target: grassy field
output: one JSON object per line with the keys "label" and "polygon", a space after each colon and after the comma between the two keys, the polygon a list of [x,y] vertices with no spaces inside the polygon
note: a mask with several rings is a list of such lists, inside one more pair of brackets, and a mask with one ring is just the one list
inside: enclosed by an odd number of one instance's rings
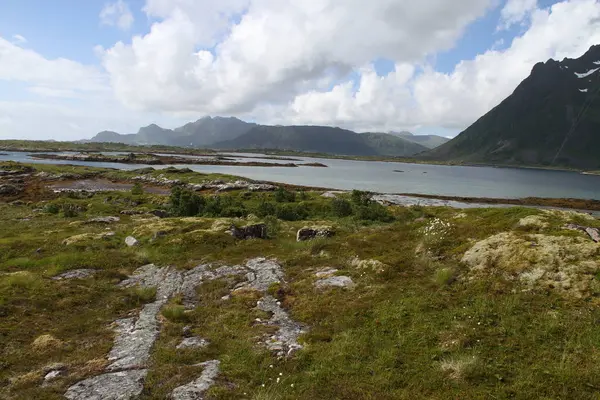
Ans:
{"label": "grassy field", "polygon": [[[288,359],[279,360],[256,341],[268,328],[253,322],[265,317],[252,294],[234,295],[227,303],[221,298],[230,293],[230,281],[216,280],[198,287],[199,305],[188,313],[178,312],[178,298],[163,309],[161,335],[152,350],[150,370],[141,399],[164,399],[176,387],[198,377],[202,369],[193,365],[212,359],[221,360],[221,372],[207,399],[595,399],[600,397],[600,248],[583,233],[564,229],[565,222],[600,228],[600,221],[582,214],[521,208],[456,210],[448,208],[384,207],[370,202],[367,194],[356,192],[335,200],[321,197],[321,192],[288,188],[265,194],[242,190],[225,193],[175,193],[171,196],[152,195],[138,186],[130,192],[97,193],[92,195],[54,194],[34,179],[20,196],[0,201],[0,399],[61,399],[68,387],[81,379],[102,373],[113,342],[112,321],[134,314],[154,297],[152,290],[122,289],[116,285],[139,267],[148,263],[188,270],[199,264],[236,265],[256,256],[277,259],[285,269],[286,282],[272,291],[293,319],[310,328],[301,338],[304,348]],[[36,172],[71,174],[125,181],[137,173],[93,168],[39,165]],[[332,266],[357,283],[354,289],[315,290],[315,272]],[[222,228],[265,222],[270,239],[236,240]],[[295,231],[306,225],[330,225],[337,231],[335,237],[297,243]],[[175,350],[184,326],[211,342],[206,349]],[[149,173],[196,183],[215,179],[232,180],[236,178],[170,170]],[[83,268],[98,269],[99,273],[88,279],[55,281],[51,278],[63,272]],[[42,387],[44,373],[52,363],[66,364],[68,374]],[[149,215],[120,215],[121,210],[151,211],[161,209],[171,214],[162,219]],[[542,269],[567,276],[528,281],[526,275]],[[98,216],[120,216],[120,221],[109,225],[84,223]],[[502,238],[468,258],[472,247],[491,238]],[[134,235],[140,245],[127,248],[124,239]],[[13,169],[21,166],[2,164],[0,169]],[[115,235],[100,238],[110,230]]]}

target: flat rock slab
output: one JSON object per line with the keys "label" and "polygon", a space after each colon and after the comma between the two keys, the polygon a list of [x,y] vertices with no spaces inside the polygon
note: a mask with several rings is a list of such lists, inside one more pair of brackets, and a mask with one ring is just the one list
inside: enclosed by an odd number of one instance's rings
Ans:
{"label": "flat rock slab", "polygon": [[339,271],[337,270],[339,269],[332,268],[328,268],[315,273],[315,277],[320,278],[327,278],[332,276]]}
{"label": "flat rock slab", "polygon": [[80,382],[70,387],[64,395],[69,400],[127,400],[140,395],[143,389],[143,382],[147,374],[147,369],[133,370],[109,373],[90,378]]}
{"label": "flat rock slab", "polygon": [[272,313],[272,316],[267,323],[268,325],[275,326],[279,328],[277,332],[266,339],[265,344],[268,349],[276,353],[279,358],[292,356],[297,350],[304,348],[298,341],[299,336],[305,332],[304,327],[296,321],[292,320],[286,311],[282,308],[277,300],[271,296],[264,296],[257,304],[257,308],[263,311]]}
{"label": "flat rock slab", "polygon": [[97,271],[93,269],[78,269],[65,272],[56,276],[52,277],[52,279],[57,281],[61,280],[80,279],[85,279],[95,275]]}
{"label": "flat rock slab", "polygon": [[189,338],[184,338],[180,344],[176,346],[177,349],[196,348],[203,348],[209,345],[208,341],[200,337],[187,337]]}
{"label": "flat rock slab", "polygon": [[218,376],[220,368],[220,361],[216,360],[211,360],[198,365],[203,367],[204,369],[200,377],[193,381],[187,384],[174,389],[171,395],[171,400],[199,400],[204,399],[204,394],[215,382],[215,378]]}
{"label": "flat rock slab", "polygon": [[255,290],[263,292],[266,292],[271,285],[275,283],[279,283],[283,281],[284,275],[282,268],[277,262],[263,258],[256,258],[248,261],[246,264],[246,268],[251,271],[246,273],[247,282],[237,287],[236,290],[242,290],[246,289]]}
{"label": "flat rock slab", "polygon": [[151,349],[159,333],[159,325],[156,316],[166,301],[156,301],[156,302],[145,305],[140,314],[138,319],[129,318],[116,321],[117,328],[116,329],[117,335],[112,349],[107,359],[113,363],[106,369],[109,371],[124,369],[141,368],[145,366],[149,358]]}
{"label": "flat rock slab", "polygon": [[333,287],[346,288],[351,289],[355,287],[355,284],[350,277],[344,276],[333,276],[323,279],[321,279],[315,282],[315,287],[319,289],[323,289]]}

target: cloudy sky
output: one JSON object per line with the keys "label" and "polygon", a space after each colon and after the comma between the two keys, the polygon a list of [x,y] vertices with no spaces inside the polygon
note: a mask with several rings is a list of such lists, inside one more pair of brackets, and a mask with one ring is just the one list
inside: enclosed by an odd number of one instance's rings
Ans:
{"label": "cloudy sky", "polygon": [[600,0],[367,0],[0,0],[0,138],[56,139],[63,140],[87,138],[104,129],[130,134],[151,123],[171,128],[206,115],[236,116],[242,119],[271,124],[328,124],[361,131],[405,130],[454,136],[506,97],[527,76],[535,62],[581,56],[592,44],[600,44]]}

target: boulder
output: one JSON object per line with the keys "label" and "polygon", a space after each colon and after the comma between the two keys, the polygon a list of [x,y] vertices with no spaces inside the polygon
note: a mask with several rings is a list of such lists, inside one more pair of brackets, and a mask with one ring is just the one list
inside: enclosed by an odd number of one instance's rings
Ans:
{"label": "boulder", "polygon": [[176,346],[177,349],[196,348],[203,348],[209,345],[208,341],[202,338],[198,337],[185,337],[180,344]]}
{"label": "boulder", "polygon": [[335,232],[332,227],[328,226],[321,226],[317,227],[304,227],[297,231],[297,242],[311,240],[317,238],[325,238],[334,236]]}
{"label": "boulder", "polygon": [[238,239],[244,240],[257,238],[258,239],[267,239],[267,228],[265,223],[261,223],[259,224],[253,224],[238,228],[234,225],[231,225],[230,231],[232,236]]}
{"label": "boulder", "polygon": [[129,247],[137,246],[139,243],[137,239],[131,236],[128,236],[125,240],[126,245]]}
{"label": "boulder", "polygon": [[88,278],[92,276],[97,272],[93,269],[77,269],[75,270],[68,271],[53,277],[52,280],[61,280],[80,279],[84,279]]}
{"label": "boulder", "polygon": [[331,287],[348,288],[354,288],[355,285],[351,278],[346,276],[332,276],[332,277],[321,279],[315,282],[315,287],[318,289],[323,289]]}
{"label": "boulder", "polygon": [[149,214],[151,214],[157,217],[162,218],[166,218],[168,217],[168,213],[166,211],[157,209],[157,210],[150,211]]}
{"label": "boulder", "polygon": [[567,229],[574,230],[579,230],[588,234],[593,241],[597,243],[600,243],[600,229],[596,228],[588,227],[583,226],[574,224],[568,224],[564,227]]}
{"label": "boulder", "polygon": [[120,218],[118,217],[111,216],[107,217],[100,217],[89,219],[87,222],[88,224],[97,223],[109,224],[119,222]]}

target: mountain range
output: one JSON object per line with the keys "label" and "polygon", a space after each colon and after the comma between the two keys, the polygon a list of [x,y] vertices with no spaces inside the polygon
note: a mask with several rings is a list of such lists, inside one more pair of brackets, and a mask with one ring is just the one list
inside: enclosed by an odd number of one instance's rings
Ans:
{"label": "mountain range", "polygon": [[259,149],[290,150],[306,152],[367,156],[411,156],[428,150],[448,140],[440,136],[430,135],[420,136],[405,132],[391,134],[374,132],[359,133],[339,128],[324,126],[272,126],[249,123],[233,117],[205,117],[172,130],[162,128],[154,124],[141,128],[134,134],[121,134],[110,131],[100,132],[89,141],[94,142],[115,142],[129,144],[151,145],[155,144],[188,147],[196,147],[216,149]]}
{"label": "mountain range", "polygon": [[474,163],[569,167],[584,169],[600,169],[600,100],[598,96],[600,89],[600,46],[592,46],[581,58],[556,61],[551,59],[546,62],[536,64],[529,75],[514,91],[511,95],[452,140],[419,156],[424,160],[432,160]]}

